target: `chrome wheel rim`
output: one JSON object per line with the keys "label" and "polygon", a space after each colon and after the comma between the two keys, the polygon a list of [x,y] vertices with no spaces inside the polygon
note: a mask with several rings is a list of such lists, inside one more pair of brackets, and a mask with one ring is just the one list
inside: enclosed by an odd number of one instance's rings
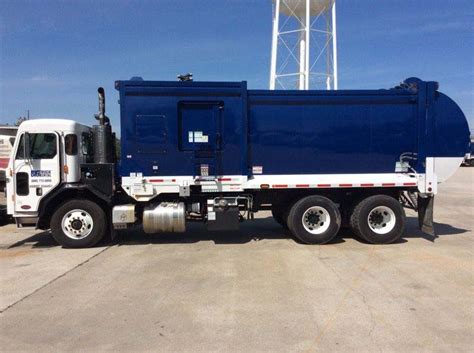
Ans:
{"label": "chrome wheel rim", "polygon": [[369,226],[371,230],[377,234],[387,234],[395,228],[396,221],[396,217],[394,211],[388,207],[384,206],[379,206],[374,208],[369,212],[367,220]]}
{"label": "chrome wheel rim", "polygon": [[93,220],[91,215],[87,212],[83,210],[79,209],[75,209],[68,212],[64,215],[61,223],[64,234],[68,237],[72,239],[77,240],[82,239],[86,237],[92,232],[93,228]]}
{"label": "chrome wheel rim", "polygon": [[302,217],[302,224],[306,231],[312,234],[321,234],[325,232],[329,227],[331,222],[331,218],[328,211],[324,208],[319,206],[313,206],[305,211]]}

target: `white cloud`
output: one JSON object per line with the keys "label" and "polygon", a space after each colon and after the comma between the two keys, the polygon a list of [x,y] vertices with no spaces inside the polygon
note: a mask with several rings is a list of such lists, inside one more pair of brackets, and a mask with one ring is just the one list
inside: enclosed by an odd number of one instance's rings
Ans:
{"label": "white cloud", "polygon": [[46,75],[36,75],[32,77],[29,79],[32,81],[38,82],[36,81],[47,81],[51,79]]}

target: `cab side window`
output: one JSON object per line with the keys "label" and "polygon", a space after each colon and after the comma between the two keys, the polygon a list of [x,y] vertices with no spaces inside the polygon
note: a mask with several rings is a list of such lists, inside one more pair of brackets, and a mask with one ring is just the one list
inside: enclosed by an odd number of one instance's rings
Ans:
{"label": "cab side window", "polygon": [[73,155],[71,156],[77,155],[77,135],[73,134],[69,134],[65,136],[65,151],[67,155]]}
{"label": "cab side window", "polygon": [[29,158],[34,159],[51,159],[55,157],[57,153],[57,146],[56,135],[52,133],[40,133],[36,134],[22,134],[18,148],[17,152],[16,159],[25,159],[24,153],[25,151],[25,139],[28,138]]}
{"label": "cab side window", "polygon": [[57,152],[56,148],[57,148],[56,138],[56,134],[32,134],[31,148],[31,159],[51,159],[55,157]]}
{"label": "cab side window", "polygon": [[19,172],[15,174],[16,178],[16,191],[17,195],[22,196],[27,196],[29,193],[29,177],[28,173],[24,172]]}

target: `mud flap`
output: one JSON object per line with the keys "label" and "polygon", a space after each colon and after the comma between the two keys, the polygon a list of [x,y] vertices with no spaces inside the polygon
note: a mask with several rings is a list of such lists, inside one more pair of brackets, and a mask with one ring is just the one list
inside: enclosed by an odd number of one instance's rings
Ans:
{"label": "mud flap", "polygon": [[433,217],[434,201],[434,196],[422,197],[418,194],[418,217],[419,227],[423,232],[432,236],[435,236]]}

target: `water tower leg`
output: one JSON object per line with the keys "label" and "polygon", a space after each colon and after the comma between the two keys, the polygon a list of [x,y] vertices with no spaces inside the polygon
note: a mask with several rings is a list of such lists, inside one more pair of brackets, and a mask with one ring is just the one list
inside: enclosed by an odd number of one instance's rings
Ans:
{"label": "water tower leg", "polygon": [[305,89],[307,90],[309,89],[310,71],[310,34],[311,30],[310,7],[310,0],[306,0],[306,18],[305,25],[306,29],[305,36],[306,45],[305,66]]}
{"label": "water tower leg", "polygon": [[302,26],[300,34],[300,43],[299,64],[299,90],[304,90],[305,88],[305,81],[306,65],[305,61],[306,57],[306,41],[305,43],[306,37],[305,31],[303,27],[304,26]]}
{"label": "water tower leg", "polygon": [[276,0],[275,4],[275,8],[273,22],[272,46],[271,62],[270,83],[270,89],[273,90],[275,89],[276,77],[277,53],[278,40],[279,32],[279,27],[280,5],[280,0]]}
{"label": "water tower leg", "polygon": [[326,46],[327,46],[325,50],[326,54],[326,89],[330,91],[333,87],[333,70],[334,66],[332,60],[333,62],[333,56],[332,58],[333,53],[330,47],[329,48],[329,43],[332,43],[333,38],[332,23],[332,17],[327,11],[324,16],[326,21]]}
{"label": "water tower leg", "polygon": [[333,89],[336,90],[338,89],[338,73],[337,46],[337,34],[336,27],[337,29],[336,22],[336,3],[337,2],[333,1],[332,10],[332,31],[333,39],[332,37],[333,51]]}

